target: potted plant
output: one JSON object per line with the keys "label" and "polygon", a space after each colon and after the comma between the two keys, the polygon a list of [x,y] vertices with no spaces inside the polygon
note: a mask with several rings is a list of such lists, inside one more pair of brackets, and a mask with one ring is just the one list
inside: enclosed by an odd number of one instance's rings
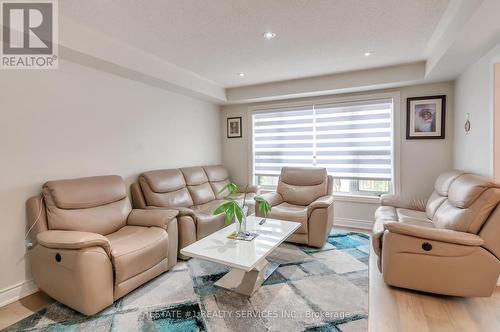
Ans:
{"label": "potted plant", "polygon": [[[247,194],[245,189],[244,199],[240,202],[234,199],[234,194],[238,193],[238,186],[233,183],[229,183],[218,192],[221,194],[227,191],[229,193],[224,198],[225,202],[213,211],[214,216],[225,213],[225,224],[228,225],[232,223],[235,218],[238,223],[238,228],[237,235],[242,236],[246,236],[246,217],[248,206],[245,205]],[[255,200],[258,207],[263,213],[265,217],[271,211],[271,207],[268,201],[266,201],[262,196],[255,196]]]}

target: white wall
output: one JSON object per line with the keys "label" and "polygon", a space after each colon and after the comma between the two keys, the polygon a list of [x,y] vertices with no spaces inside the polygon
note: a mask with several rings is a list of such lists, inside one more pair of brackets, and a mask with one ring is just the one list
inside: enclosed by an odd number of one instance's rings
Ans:
{"label": "white wall", "polygon": [[[400,168],[401,176],[400,181],[403,194],[428,197],[432,191],[434,181],[440,172],[453,168],[453,139],[454,87],[453,82],[440,83],[411,86],[401,88],[366,92],[355,94],[340,95],[334,96],[350,96],[390,92],[400,92],[400,98],[400,138]],[[229,105],[221,108],[222,152],[223,163],[228,169],[235,182],[246,183],[251,165],[248,159],[249,137],[247,127],[249,123],[248,110],[249,106],[264,105],[271,105],[275,103],[284,103],[284,101],[255,104]],[[407,97],[435,95],[447,94],[446,125],[446,140],[405,140],[406,102]],[[335,204],[335,223],[354,224],[361,226],[369,226],[372,221],[374,212],[378,203],[357,203],[337,200]],[[243,138],[226,139],[226,117],[241,116],[243,123]],[[314,100],[314,98],[305,98],[304,100]],[[320,97],[324,99],[329,97]]]}
{"label": "white wall", "polygon": [[1,160],[0,191],[1,230],[0,235],[0,302],[19,290],[9,288],[30,279],[28,257],[24,255],[25,202],[28,197],[39,193],[42,185],[46,180],[108,174],[119,174],[130,184],[140,172],[153,169],[221,163],[219,106],[125,79],[68,62],[62,61],[58,70],[0,71],[0,156]]}
{"label": "white wall", "polygon": [[[459,76],[456,82],[455,102],[456,108],[455,125],[454,167],[460,169],[473,172],[487,176],[493,176],[493,65],[495,61],[500,62],[500,44],[499,44],[491,50]],[[464,129],[464,125],[467,113],[470,113],[471,129],[470,133],[466,135]]]}

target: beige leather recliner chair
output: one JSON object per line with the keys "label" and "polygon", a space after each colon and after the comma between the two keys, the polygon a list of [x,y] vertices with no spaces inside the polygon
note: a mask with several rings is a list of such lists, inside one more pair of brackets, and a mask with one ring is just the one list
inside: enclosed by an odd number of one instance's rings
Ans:
{"label": "beige leather recliner chair", "polygon": [[35,282],[39,288],[56,300],[86,315],[93,315],[110,305],[116,300],[175,265],[177,260],[177,211],[167,210],[132,210],[123,179],[118,176],[100,176],[94,177],[54,181],[47,182],[43,187],[42,196],[31,197],[27,202],[27,213],[31,239],[34,245],[31,254],[31,264]]}
{"label": "beige leather recliner chair", "polygon": [[[221,204],[226,193],[218,193],[224,186],[230,182],[228,173],[224,167],[219,166],[190,167],[178,169],[155,170],[142,173],[137,182],[131,185],[132,200],[135,208],[146,209],[160,209],[164,208],[175,209],[179,211],[178,219],[179,231],[179,250],[201,239],[226,226],[224,220],[224,215],[213,216],[213,211]],[[254,207],[253,197],[257,191],[257,186],[247,186],[247,203],[249,207],[249,214],[253,213]],[[244,193],[240,193],[234,198],[242,199]],[[190,258],[179,253],[179,258],[186,259]],[[245,189],[242,185],[239,189]]]}
{"label": "beige leather recliner chair", "polygon": [[[272,209],[268,216],[270,218],[293,221],[301,223],[300,228],[286,240],[289,242],[298,243],[320,248],[323,247],[333,224],[333,207],[334,199],[332,195],[333,189],[333,177],[328,175],[326,168],[300,167],[283,167],[278,181],[277,192],[267,193],[260,195],[270,203]],[[256,216],[263,217],[262,212],[256,207]]]}
{"label": "beige leather recliner chair", "polygon": [[500,271],[500,186],[489,179],[460,171],[454,170],[442,174],[436,179],[434,191],[428,200],[411,199],[387,195],[381,198],[381,207],[377,208],[372,240],[374,252],[379,256],[378,264],[386,284],[433,293],[458,296],[490,296],[494,290]]}

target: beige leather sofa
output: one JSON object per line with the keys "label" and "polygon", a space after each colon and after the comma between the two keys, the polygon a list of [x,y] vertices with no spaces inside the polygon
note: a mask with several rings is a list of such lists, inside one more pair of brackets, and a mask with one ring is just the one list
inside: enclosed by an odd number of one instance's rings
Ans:
{"label": "beige leather sofa", "polygon": [[[228,192],[218,193],[230,181],[228,171],[221,165],[216,166],[191,167],[176,169],[170,169],[149,171],[141,174],[137,182],[131,185],[132,200],[135,208],[146,209],[171,208],[179,211],[178,219],[179,231],[179,250],[191,244],[224,227],[224,215],[213,216],[213,211],[223,202],[223,198]],[[246,188],[247,194],[246,202],[249,206],[249,214],[254,213],[254,197],[257,191],[257,186],[240,186],[240,190]],[[240,193],[234,198],[243,199],[244,193]],[[183,259],[189,258],[179,253],[179,257]]]}
{"label": "beige leather sofa", "polygon": [[42,195],[30,198],[27,202],[27,213],[31,239],[34,245],[31,255],[32,272],[37,286],[54,299],[86,315],[93,315],[110,305],[116,300],[175,265],[177,260],[177,211],[169,210],[133,210],[126,193],[126,188],[121,176],[101,176],[48,182],[43,187]]}
{"label": "beige leather sofa", "polygon": [[378,264],[386,283],[390,285],[434,293],[459,296],[488,296],[492,294],[500,273],[500,186],[489,179],[460,171],[454,170],[440,174],[435,183],[434,191],[428,200],[412,199],[393,196],[382,196],[381,205],[376,212],[376,219],[373,231],[373,248],[378,257]]}
{"label": "beige leather sofa", "polygon": [[[277,191],[260,195],[267,200],[272,207],[269,218],[294,221],[301,223],[300,228],[286,240],[290,242],[305,244],[314,247],[323,247],[333,224],[333,206],[334,200],[332,195],[333,187],[333,176],[328,176],[325,168],[283,167],[278,182]],[[257,207],[256,216],[263,217],[262,213]]]}

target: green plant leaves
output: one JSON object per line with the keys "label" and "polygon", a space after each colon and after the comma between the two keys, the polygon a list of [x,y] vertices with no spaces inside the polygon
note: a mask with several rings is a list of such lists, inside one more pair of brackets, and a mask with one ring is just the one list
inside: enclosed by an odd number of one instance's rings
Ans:
{"label": "green plant leaves", "polygon": [[235,218],[235,215],[239,222],[241,222],[243,218],[243,213],[242,208],[238,203],[237,201],[231,199],[224,203],[214,210],[213,215],[218,215],[224,213],[225,213],[225,224],[227,225],[232,223],[234,216]]}
{"label": "green plant leaves", "polygon": [[[228,190],[229,194],[223,198],[227,201],[218,207],[213,211],[213,215],[217,215],[225,213],[225,224],[232,224],[234,217],[241,223],[244,217],[243,208],[245,204],[246,193],[241,206],[237,201],[230,197],[232,195],[238,192],[238,186],[233,183],[227,183],[217,194],[221,194]],[[255,200],[257,203],[259,210],[263,213],[265,217],[268,215],[271,210],[271,205],[264,198],[260,196],[256,196]]]}
{"label": "green plant leaves", "polygon": [[243,219],[243,212],[241,206],[239,204],[235,204],[234,207],[235,217],[236,215],[237,220],[241,223]]}
{"label": "green plant leaves", "polygon": [[256,203],[257,201],[258,209],[263,213],[264,217],[267,217],[272,208],[268,201],[264,199],[264,198],[260,196],[256,196],[255,199]]}
{"label": "green plant leaves", "polygon": [[231,195],[237,193],[239,189],[238,188],[236,184],[230,182],[221,189],[218,193],[218,194],[222,194],[223,193],[227,190],[229,192],[227,196],[224,198],[228,198]]}
{"label": "green plant leaves", "polygon": [[232,223],[233,222],[234,214],[234,207],[231,206],[226,210],[225,215],[225,224],[228,225]]}

